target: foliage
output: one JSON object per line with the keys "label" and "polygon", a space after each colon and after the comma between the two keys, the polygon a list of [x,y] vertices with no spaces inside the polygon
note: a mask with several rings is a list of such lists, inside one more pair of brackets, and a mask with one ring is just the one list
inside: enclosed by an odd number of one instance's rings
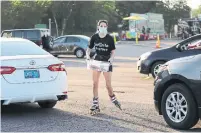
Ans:
{"label": "foliage", "polygon": [[[48,25],[48,19],[51,18],[52,20],[52,29],[53,33],[57,36],[64,34],[84,34],[88,32],[95,32],[97,27],[96,26],[98,19],[105,19],[109,21],[109,31],[117,31],[118,29],[117,25],[122,23],[122,18],[130,15],[130,13],[146,13],[150,12],[157,13],[161,13],[164,15],[166,31],[170,32],[173,26],[179,18],[189,17],[190,13],[190,9],[187,5],[185,0],[181,0],[171,1],[167,0],[163,1],[113,1],[115,0],[107,1],[102,1],[98,0],[94,1],[56,1],[46,0],[42,1],[40,0],[30,1],[26,1],[15,0],[11,1],[1,1],[2,8],[1,9],[2,12],[1,17],[2,30],[16,28],[33,28],[35,24],[43,23]],[[128,23],[125,23],[124,28],[126,27]],[[197,14],[197,9],[193,14]]]}

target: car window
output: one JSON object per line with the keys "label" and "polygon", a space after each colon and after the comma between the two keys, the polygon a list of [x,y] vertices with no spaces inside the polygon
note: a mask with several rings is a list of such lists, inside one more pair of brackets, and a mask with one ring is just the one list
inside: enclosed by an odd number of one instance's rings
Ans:
{"label": "car window", "polygon": [[90,41],[90,37],[84,36],[82,36],[83,39],[87,41]]}
{"label": "car window", "polygon": [[75,37],[67,37],[67,38],[66,42],[69,43],[80,42],[80,39]]}
{"label": "car window", "polygon": [[39,31],[35,30],[31,30],[29,31],[25,31],[26,35],[26,38],[29,39],[35,39],[39,38],[39,33],[38,35]]}
{"label": "car window", "polygon": [[6,42],[2,41],[1,44],[1,51],[0,55],[3,56],[10,56],[25,55],[48,55],[49,53],[42,49],[34,43],[32,42],[16,41],[15,42],[13,41]]}
{"label": "car window", "polygon": [[13,31],[14,36],[13,34],[13,36],[17,38],[23,38],[23,31]]}
{"label": "car window", "polygon": [[11,38],[13,35],[12,31],[4,31],[1,36],[2,37]]}
{"label": "car window", "polygon": [[191,44],[198,43],[201,39],[196,39],[192,41],[186,44],[189,44],[187,45]]}
{"label": "car window", "polygon": [[61,43],[65,42],[66,38],[64,37],[60,37],[62,38],[58,38],[54,40],[54,43]]}

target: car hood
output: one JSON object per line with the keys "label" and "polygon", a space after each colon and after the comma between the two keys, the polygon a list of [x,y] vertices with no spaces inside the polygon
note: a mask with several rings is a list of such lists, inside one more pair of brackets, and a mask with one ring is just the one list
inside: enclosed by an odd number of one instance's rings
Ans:
{"label": "car hood", "polygon": [[157,50],[153,50],[152,52],[153,54],[158,53],[156,54],[160,53],[163,53],[170,50],[171,49],[173,48],[171,47],[167,47],[169,48],[165,48]]}
{"label": "car hood", "polygon": [[193,58],[195,58],[195,55],[191,56],[190,56],[179,58],[174,59],[167,62],[166,64],[171,64],[172,66],[172,64],[185,62],[192,61]]}

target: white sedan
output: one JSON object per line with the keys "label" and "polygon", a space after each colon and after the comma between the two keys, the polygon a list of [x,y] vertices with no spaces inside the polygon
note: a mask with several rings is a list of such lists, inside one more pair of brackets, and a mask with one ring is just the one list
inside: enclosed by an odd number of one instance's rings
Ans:
{"label": "white sedan", "polygon": [[68,85],[67,80],[67,72],[63,63],[63,62],[53,56],[38,46],[34,43],[28,40],[17,38],[1,38],[0,41],[1,53],[0,60],[1,64],[0,67],[1,89],[1,101],[2,105],[8,105],[11,103],[33,103],[37,102],[41,108],[51,108],[55,106],[58,101],[67,99],[67,89]]}

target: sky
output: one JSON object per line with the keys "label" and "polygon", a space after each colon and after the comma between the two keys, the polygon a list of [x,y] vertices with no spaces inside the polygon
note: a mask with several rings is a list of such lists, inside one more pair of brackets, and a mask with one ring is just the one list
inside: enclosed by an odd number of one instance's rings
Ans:
{"label": "sky", "polygon": [[198,8],[199,5],[201,5],[201,0],[186,0],[188,1],[188,5],[192,8],[194,9]]}

